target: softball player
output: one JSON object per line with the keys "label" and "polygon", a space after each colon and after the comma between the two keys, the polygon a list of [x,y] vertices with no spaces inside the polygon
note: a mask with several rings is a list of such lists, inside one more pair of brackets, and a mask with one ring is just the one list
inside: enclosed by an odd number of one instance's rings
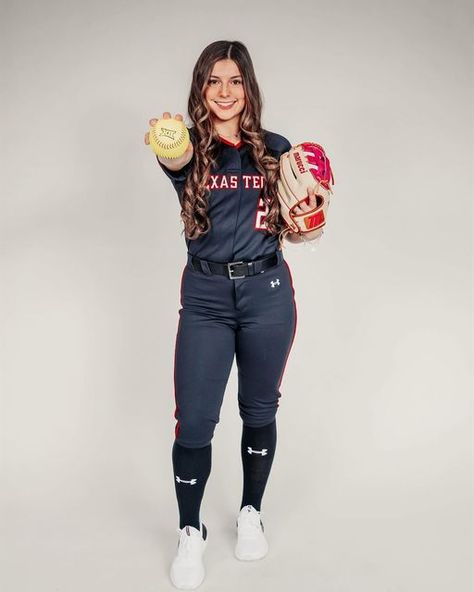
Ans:
{"label": "softball player", "polygon": [[[205,487],[211,468],[211,443],[219,417],[226,386],[235,355],[238,371],[238,406],[242,424],[241,453],[243,472],[243,491],[238,515],[235,554],[241,560],[260,559],[268,552],[268,545],[260,515],[262,499],[273,461],[276,444],[276,414],[281,394],[279,389],[296,330],[297,314],[291,272],[284,258],[278,234],[283,227],[276,198],[276,184],[279,156],[292,147],[284,136],[260,128],[261,99],[250,56],[241,42],[218,41],[205,48],[194,67],[188,110],[194,126],[189,129],[191,142],[184,156],[177,159],[158,158],[158,163],[173,185],[179,198],[188,256],[181,276],[179,320],[176,338],[174,376],[176,421],[172,454],[173,472],[180,517],[178,549],[169,572],[174,586],[183,589],[192,589],[200,585],[206,575],[202,558],[207,542],[207,528],[200,520],[200,509]],[[308,210],[314,206],[308,193]],[[172,117],[168,111],[162,117]]]}

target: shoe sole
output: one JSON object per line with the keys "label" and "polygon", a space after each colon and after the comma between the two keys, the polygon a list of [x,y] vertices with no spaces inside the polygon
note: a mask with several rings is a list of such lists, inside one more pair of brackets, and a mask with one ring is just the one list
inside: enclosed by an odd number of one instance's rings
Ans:
{"label": "shoe sole", "polygon": [[264,558],[268,553],[268,548],[261,554],[257,555],[245,554],[239,553],[237,546],[235,547],[234,548],[234,554],[236,558],[242,561],[247,561],[258,560]]}
{"label": "shoe sole", "polygon": [[184,590],[191,590],[195,589],[201,585],[205,578],[206,574],[205,571],[201,579],[198,583],[191,585],[186,586],[184,585],[178,585],[178,584],[170,574],[170,579],[172,583],[177,589]]}
{"label": "shoe sole", "polygon": [[237,552],[234,553],[234,554],[237,559],[241,561],[253,561],[263,559],[267,554],[266,552],[265,554],[258,556],[245,556],[237,554]]}
{"label": "shoe sole", "polygon": [[171,578],[171,580],[173,584],[177,589],[184,590],[193,590],[199,587],[203,582],[205,578],[198,583],[198,584],[191,586],[178,586]]}

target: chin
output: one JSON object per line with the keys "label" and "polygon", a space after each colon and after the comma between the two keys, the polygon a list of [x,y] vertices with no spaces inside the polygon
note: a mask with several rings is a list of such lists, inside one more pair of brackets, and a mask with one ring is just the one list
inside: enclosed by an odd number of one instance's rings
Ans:
{"label": "chin", "polygon": [[239,116],[239,113],[229,114],[225,114],[217,113],[213,112],[214,118],[217,119],[224,121],[227,121],[235,118]]}

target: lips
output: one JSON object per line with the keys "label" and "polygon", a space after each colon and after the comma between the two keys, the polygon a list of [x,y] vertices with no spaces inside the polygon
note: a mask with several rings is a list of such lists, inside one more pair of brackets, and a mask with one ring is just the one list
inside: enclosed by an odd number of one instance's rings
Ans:
{"label": "lips", "polygon": [[215,101],[216,104],[220,109],[227,110],[231,109],[233,105],[234,105],[236,101],[234,101],[230,103],[222,103]]}

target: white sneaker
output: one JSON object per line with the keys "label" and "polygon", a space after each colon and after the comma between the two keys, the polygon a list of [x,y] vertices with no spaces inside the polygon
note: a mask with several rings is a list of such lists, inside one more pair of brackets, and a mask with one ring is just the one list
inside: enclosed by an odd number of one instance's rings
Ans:
{"label": "white sneaker", "polygon": [[240,560],[253,560],[262,558],[268,553],[268,544],[264,534],[264,528],[260,516],[260,511],[258,511],[251,505],[246,505],[240,511],[237,520],[237,542],[235,548],[235,555]]}
{"label": "white sneaker", "polygon": [[172,582],[177,588],[185,590],[191,590],[196,588],[203,582],[205,575],[205,568],[203,563],[202,556],[207,545],[207,536],[205,541],[203,537],[204,528],[201,522],[201,530],[189,525],[185,526],[181,529],[177,527],[176,531],[180,536],[178,543],[177,553],[170,567],[170,578]]}

